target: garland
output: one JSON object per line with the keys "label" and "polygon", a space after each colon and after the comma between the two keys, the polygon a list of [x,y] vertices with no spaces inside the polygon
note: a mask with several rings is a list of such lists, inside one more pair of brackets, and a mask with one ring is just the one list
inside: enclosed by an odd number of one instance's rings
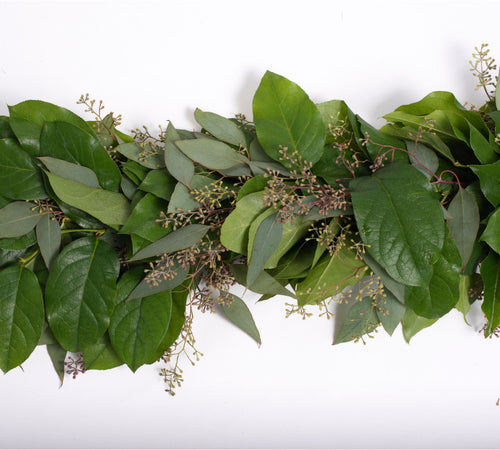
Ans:
{"label": "garland", "polygon": [[33,99],[9,107],[9,117],[0,117],[0,370],[7,372],[23,363],[38,345],[45,345],[60,378],[90,369],[109,369],[125,363],[132,371],[163,358],[169,364],[162,371],[169,393],[182,382],[181,355],[197,358],[192,331],[193,310],[220,311],[260,344],[259,332],[244,301],[230,291],[236,282],[267,299],[279,294],[291,298],[288,313],[308,314],[307,305],[318,305],[327,317],[333,315],[329,304],[334,300],[343,319],[335,332],[334,343],[363,339],[381,325],[391,335],[400,322],[407,340],[455,307],[466,316],[472,302],[480,300],[486,317],[485,336],[493,335],[500,324],[500,102],[491,91],[495,66],[484,44],[477,52],[472,67],[489,99],[483,108],[468,110],[450,92],[433,92],[418,102],[402,106],[383,117],[389,122],[378,131],[338,100],[314,104],[300,87],[280,75],[266,71],[253,98],[253,123],[241,115],[231,120],[210,112],[194,111],[201,132],[176,129],[171,123],[155,137],[145,127],[129,136],[117,130],[121,118],[103,114],[103,106],[83,95],[80,101],[95,118],[88,122],[62,107]]}

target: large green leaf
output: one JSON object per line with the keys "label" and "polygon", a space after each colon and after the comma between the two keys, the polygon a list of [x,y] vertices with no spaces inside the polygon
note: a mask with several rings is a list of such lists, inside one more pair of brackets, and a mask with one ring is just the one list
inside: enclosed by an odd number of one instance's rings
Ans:
{"label": "large green leaf", "polygon": [[45,214],[38,223],[36,227],[36,236],[40,251],[47,268],[50,269],[59,251],[61,243],[61,230],[57,221],[52,218],[50,214]]}
{"label": "large green leaf", "polygon": [[224,143],[213,139],[193,139],[189,140],[180,140],[175,142],[176,146],[188,157],[192,160],[209,169],[216,170],[221,170],[228,169],[248,161],[246,157],[232,149],[231,147]]}
{"label": "large green leaf", "polygon": [[142,365],[150,362],[151,358],[155,355],[160,344],[167,331],[170,320],[172,307],[172,296],[169,290],[146,297],[133,299],[120,302],[114,310],[109,327],[109,334],[111,342],[119,357],[123,359],[130,369],[135,372]]}
{"label": "large green leaf", "polygon": [[430,326],[435,323],[438,319],[430,319],[419,316],[411,309],[406,309],[401,323],[402,323],[403,334],[406,341],[409,343],[412,338],[420,331]]}
{"label": "large green leaf", "polygon": [[30,200],[39,199],[47,197],[43,184],[43,180],[41,172],[30,155],[26,152],[12,139],[0,139],[0,195],[17,200]]}
{"label": "large green leaf", "polygon": [[39,157],[38,159],[43,163],[49,172],[59,176],[85,185],[94,188],[101,188],[95,172],[87,167],[61,159],[49,157]]}
{"label": "large green leaf", "polygon": [[8,204],[4,207],[0,209],[0,238],[11,238],[21,236],[26,234],[32,230],[43,216],[38,211],[38,209],[33,203],[17,201]]}
{"label": "large green leaf", "polygon": [[40,149],[40,142],[41,126],[39,126],[34,123],[22,118],[10,117],[10,125],[17,139],[24,150],[33,156],[38,156]]}
{"label": "large green leaf", "polygon": [[247,275],[247,283],[251,286],[264,268],[268,260],[278,247],[281,241],[282,236],[283,226],[281,222],[277,220],[277,214],[275,213],[262,220],[257,230],[253,241]]}
{"label": "large green leaf", "polygon": [[65,122],[49,122],[44,125],[40,140],[40,156],[46,156],[65,160],[72,163],[76,163],[91,169],[96,175],[102,188],[113,191],[118,191],[121,180],[121,176],[120,171],[98,139],[77,127]]}
{"label": "large green leaf", "polygon": [[124,363],[124,362],[116,352],[111,343],[108,333],[105,333],[99,340],[97,343],[89,345],[82,351],[82,355],[85,365],[86,370],[106,370],[120,366]]}
{"label": "large green leaf", "polygon": [[489,336],[500,324],[500,256],[492,250],[481,264],[480,271],[484,284],[484,300],[482,304],[482,309],[488,321],[487,327],[485,330],[485,337]]}
{"label": "large green leaf", "polygon": [[492,164],[470,166],[471,170],[479,177],[481,190],[490,203],[491,203],[496,207],[500,205],[500,160]]}
{"label": "large green leaf", "polygon": [[229,305],[221,305],[222,310],[225,315],[230,321],[255,340],[260,346],[261,342],[261,337],[250,311],[243,300],[237,296],[233,294],[225,292],[220,293],[232,300]]}
{"label": "large green leaf", "polygon": [[238,124],[233,121],[211,112],[204,112],[200,109],[196,109],[194,115],[196,120],[205,130],[218,139],[232,145],[239,147],[246,147],[246,138],[245,134]]}
{"label": "large green leaf", "polygon": [[44,310],[42,292],[35,274],[22,266],[12,266],[0,271],[0,368],[3,372],[7,372],[23,363],[33,351],[39,340],[42,332],[44,321]]}
{"label": "large green leaf", "polygon": [[315,105],[300,87],[286,78],[271,72],[267,71],[262,79],[253,99],[253,113],[258,139],[268,155],[280,162],[280,148],[287,147],[289,155],[296,151],[303,160],[314,164],[320,159],[323,153],[325,138],[325,132],[321,114]]}
{"label": "large green leaf", "polygon": [[500,253],[500,208],[497,208],[495,212],[489,217],[486,228],[481,236],[481,240],[485,241],[490,247],[498,253]]}
{"label": "large green leaf", "polygon": [[119,261],[112,248],[104,242],[94,237],[84,237],[72,242],[64,248],[54,262],[47,281],[45,293],[47,316],[50,327],[60,344],[68,351],[77,352],[96,342],[101,338],[108,326],[115,305],[116,289],[116,282],[119,272]]}
{"label": "large green leaf", "polygon": [[[355,217],[363,242],[369,246],[368,252],[387,272],[392,278],[401,283],[414,286],[427,286],[432,276],[432,266],[438,259],[444,242],[445,230],[442,208],[425,176],[413,167],[396,163],[385,167],[369,177],[362,177],[352,180],[350,185]],[[418,233],[415,233],[415,228],[418,224]]]}
{"label": "large green leaf", "polygon": [[325,255],[321,259],[302,282],[298,283],[296,290],[299,305],[314,304],[335,296],[348,286],[353,285],[364,276],[368,268],[362,260],[356,258],[356,253],[344,246],[333,255]]}
{"label": "large green leaf", "polygon": [[430,319],[439,318],[451,310],[457,303],[459,299],[459,288],[461,260],[459,251],[454,243],[451,239],[447,238],[444,243],[442,251],[442,255],[432,267],[432,276],[427,286],[407,286],[405,292],[405,305],[409,308],[413,309],[417,315]]}
{"label": "large green leaf", "polygon": [[478,205],[473,195],[460,187],[457,193],[449,205],[448,212],[452,217],[446,221],[450,232],[450,236],[455,242],[462,258],[462,268],[466,266],[472,253],[478,230],[480,218]]}
{"label": "large green leaf", "polygon": [[149,192],[165,200],[170,200],[176,184],[175,179],[172,178],[167,171],[163,169],[157,170],[152,170],[148,173],[139,186],[139,189],[143,191]]}
{"label": "large green leaf", "polygon": [[79,209],[91,215],[106,224],[113,227],[117,227],[124,224],[128,219],[130,212],[130,205],[128,199],[123,195],[119,193],[102,189],[98,189],[92,188],[80,183],[66,179],[54,174],[46,172],[48,178],[51,186],[58,198],[69,205]]}

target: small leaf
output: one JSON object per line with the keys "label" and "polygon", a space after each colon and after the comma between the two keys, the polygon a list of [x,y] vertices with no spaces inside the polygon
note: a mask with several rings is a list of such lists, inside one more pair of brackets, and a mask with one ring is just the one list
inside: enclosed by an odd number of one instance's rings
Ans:
{"label": "small leaf", "polygon": [[96,218],[109,226],[116,227],[125,223],[129,216],[130,210],[130,205],[128,199],[122,194],[102,189],[97,189],[66,179],[54,174],[46,172],[49,181],[52,188],[59,199],[71,206],[80,209]]}
{"label": "small leaf", "polygon": [[116,282],[119,272],[119,261],[112,248],[104,242],[93,237],[85,237],[73,241],[63,249],[54,262],[47,281],[45,292],[47,316],[50,327],[60,344],[68,351],[77,352],[96,342],[101,338],[108,326],[111,315],[115,305],[116,291]]}
{"label": "small leaf", "polygon": [[247,282],[250,286],[255,281],[271,256],[278,247],[282,237],[283,226],[281,222],[277,221],[277,214],[275,213],[262,221],[257,230],[253,244],[249,264],[247,276]]}
{"label": "small leaf", "polygon": [[41,254],[45,263],[49,271],[59,251],[61,243],[61,230],[57,221],[52,219],[50,214],[45,214],[36,226],[36,235]]}
{"label": "small leaf", "polygon": [[53,366],[60,380],[60,386],[62,386],[64,379],[65,371],[65,367],[64,363],[68,352],[64,349],[57,342],[52,344],[47,344],[46,347],[48,354],[51,360]]}
{"label": "small leaf", "polygon": [[10,203],[6,206],[0,209],[0,238],[8,238],[21,236],[27,234],[35,227],[42,217],[39,213],[37,208],[33,203],[19,201]]}
{"label": "small leaf", "polygon": [[430,326],[435,323],[438,319],[430,319],[418,316],[414,311],[410,309],[406,309],[406,310],[401,323],[402,323],[403,333],[405,340],[409,343],[412,338],[420,331]]}
{"label": "small leaf", "polygon": [[398,282],[388,275],[388,273],[367,253],[363,254],[363,259],[373,272],[376,275],[380,278],[382,283],[385,288],[393,294],[400,303],[404,303],[405,288],[404,284]]}
{"label": "small leaf", "polygon": [[369,297],[365,297],[361,301],[357,301],[353,304],[349,306],[349,310],[340,328],[337,332],[334,340],[334,344],[344,343],[354,340],[356,341],[364,335],[369,333],[375,330],[379,324],[379,320],[376,308],[373,304],[373,300]]}
{"label": "small leaf", "polygon": [[406,147],[409,153],[409,159],[412,165],[425,175],[429,180],[432,176],[432,174],[437,172],[439,165],[439,159],[434,151],[429,148],[419,141],[406,141]]}
{"label": "small leaf", "polygon": [[210,227],[206,225],[196,224],[191,224],[173,231],[140,251],[130,260],[133,261],[150,258],[165,253],[169,253],[184,249],[192,246],[199,242],[208,231]]}
{"label": "small leaf", "polygon": [[244,133],[236,123],[228,119],[214,113],[201,111],[200,109],[196,109],[194,115],[197,122],[207,131],[213,136],[220,140],[237,147],[246,147],[246,137]]}
{"label": "small leaf", "polygon": [[404,305],[389,291],[385,290],[385,301],[377,312],[378,317],[383,327],[388,334],[391,336],[398,325],[401,321],[405,313],[406,309]]}
{"label": "small leaf", "polygon": [[130,299],[122,302],[117,305],[111,319],[109,334],[111,342],[119,357],[124,360],[131,370],[135,372],[142,365],[150,362],[151,357],[155,355],[158,347],[166,333],[170,320],[172,305],[172,298],[170,290],[142,298]]}
{"label": "small leaf", "polygon": [[168,124],[166,135],[165,152],[164,156],[165,160],[165,164],[169,173],[181,183],[187,186],[190,184],[194,173],[194,163],[178,149],[174,142],[182,138],[178,132],[171,123]]}
{"label": "small leaf", "polygon": [[86,370],[107,370],[121,366],[124,362],[117,354],[111,343],[108,333],[105,333],[101,339],[96,343],[88,346],[82,351],[82,355],[85,365]]}
{"label": "small leaf", "polygon": [[480,271],[484,284],[484,300],[482,304],[482,309],[488,321],[488,325],[485,331],[485,337],[488,337],[500,324],[500,256],[492,250],[481,264]]}
{"label": "small leaf", "polygon": [[497,208],[495,212],[489,217],[486,228],[481,236],[481,240],[486,242],[490,247],[498,253],[500,253],[500,208]]}
{"label": "small leaf", "polygon": [[84,166],[66,161],[65,160],[49,157],[39,157],[38,159],[43,163],[48,170],[50,172],[61,177],[95,188],[100,188],[99,182],[95,173],[90,169]]}
{"label": "small leaf", "polygon": [[459,299],[456,305],[456,309],[463,313],[464,319],[467,323],[466,317],[471,308],[469,300],[470,276],[466,276],[461,274],[460,276],[459,289]]}
{"label": "small leaf", "polygon": [[315,163],[322,157],[325,138],[325,132],[321,114],[316,106],[298,85],[283,77],[274,73],[267,71],[262,79],[253,99],[253,114],[258,140],[268,155],[276,161],[280,161],[281,156],[280,149],[286,147],[290,156],[295,152],[304,160],[310,163]]}
{"label": "small leaf", "polygon": [[44,310],[42,292],[35,274],[22,266],[12,266],[0,271],[0,368],[3,372],[7,372],[23,363],[29,356],[35,348],[40,338],[44,322]]}
{"label": "small leaf", "polygon": [[114,150],[120,153],[129,159],[149,169],[157,169],[165,166],[163,153],[159,153],[151,147],[151,144],[144,144],[146,148],[142,148],[139,144],[135,143],[124,143],[115,147]]}
{"label": "small leaf", "polygon": [[140,185],[139,184],[139,189],[143,191],[149,192],[165,200],[170,200],[176,184],[175,180],[170,176],[166,170],[151,170],[146,176]]}
{"label": "small leaf", "polygon": [[448,212],[452,217],[447,222],[450,233],[450,237],[454,240],[460,253],[462,261],[462,269],[466,266],[472,253],[478,230],[480,218],[478,205],[473,195],[460,187],[457,193],[451,202],[448,208]]}
{"label": "small leaf", "polygon": [[239,328],[251,337],[260,345],[261,341],[260,335],[250,311],[243,300],[235,295],[227,292],[221,292],[222,295],[232,302],[228,306],[221,304],[222,311],[229,320]]}

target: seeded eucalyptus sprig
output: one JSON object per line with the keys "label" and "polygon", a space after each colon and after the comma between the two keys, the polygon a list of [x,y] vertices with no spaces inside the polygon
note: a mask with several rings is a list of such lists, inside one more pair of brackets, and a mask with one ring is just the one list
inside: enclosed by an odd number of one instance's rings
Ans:
{"label": "seeded eucalyptus sprig", "polygon": [[334,343],[364,340],[382,328],[391,335],[400,323],[406,340],[455,308],[466,315],[472,302],[479,302],[486,317],[484,336],[497,336],[500,323],[500,162],[498,101],[492,93],[494,62],[483,45],[470,65],[489,101],[478,110],[467,110],[450,92],[433,92],[418,102],[402,106],[384,117],[388,124],[376,130],[339,100],[315,104],[297,84],[270,71],[264,75],[253,99],[253,122],[240,115],[230,119],[196,109],[200,131],[176,129],[172,123],[155,135],[146,128],[133,131],[130,137],[117,129],[122,117],[104,113],[104,106],[85,95],[78,101],[94,119],[88,122],[65,109],[46,102],[29,100],[9,108],[9,117],[0,117],[0,367],[5,373],[23,363],[37,345],[45,345],[62,382],[65,371],[73,376],[91,369],[105,370],[125,364],[132,370],[162,359],[161,374],[171,395],[182,382],[182,359],[195,363],[200,356],[193,330],[195,310],[220,312],[260,344],[260,334],[245,301],[230,291],[237,283],[260,295],[262,301],[277,295],[287,296],[287,314],[310,316],[313,307],[326,318],[337,317]]}

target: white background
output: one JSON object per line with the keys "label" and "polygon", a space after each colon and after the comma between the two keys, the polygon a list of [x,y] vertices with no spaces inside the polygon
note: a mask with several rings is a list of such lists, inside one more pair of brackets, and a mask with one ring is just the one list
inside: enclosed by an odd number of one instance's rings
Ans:
{"label": "white background", "polygon": [[[7,448],[70,448],[74,447],[125,448],[277,448],[372,447],[376,448],[437,447],[472,448],[500,446],[500,345],[500,341],[479,336],[480,318],[469,328],[458,313],[453,312],[406,344],[398,327],[392,339],[381,332],[365,346],[353,343],[332,347],[333,323],[321,318],[286,318],[282,298],[255,305],[256,296],[246,295],[264,341],[260,349],[248,337],[216,315],[198,315],[194,323],[199,348],[205,355],[195,367],[184,363],[185,383],[174,398],[164,393],[157,366],[142,367],[135,375],[124,367],[107,372],[89,372],[73,380],[68,376],[61,390],[44,349],[38,349],[22,367],[0,377],[0,446]],[[403,103],[416,101],[432,90],[452,90],[460,100],[480,104],[484,99],[468,70],[468,63],[473,47],[487,41],[500,61],[500,2],[475,0],[467,1],[213,1],[22,1],[0,2],[0,114],[6,114],[7,106],[32,97],[54,102],[83,115],[83,108],[74,103],[86,91],[124,118],[123,131],[145,124],[152,128],[171,119],[177,127],[194,128],[192,114],[195,107],[229,116],[239,112],[251,116],[251,99],[266,68],[279,73],[300,84],[316,102],[342,97],[356,113],[379,126],[384,122],[378,118]]]}

